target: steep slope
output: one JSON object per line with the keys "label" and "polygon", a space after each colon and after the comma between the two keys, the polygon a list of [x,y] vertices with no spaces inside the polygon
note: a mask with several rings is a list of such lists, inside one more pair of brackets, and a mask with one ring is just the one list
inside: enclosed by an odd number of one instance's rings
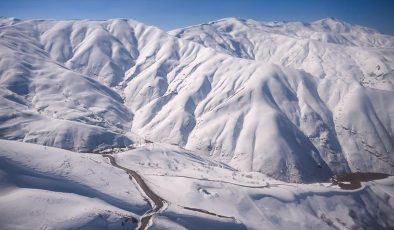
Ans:
{"label": "steep slope", "polygon": [[28,142],[33,142],[42,144],[83,151],[101,146],[123,145],[132,143],[128,138],[122,135],[122,131],[130,127],[132,115],[122,103],[121,97],[111,90],[100,83],[68,69],[58,63],[54,63],[40,48],[40,44],[38,44],[32,39],[26,37],[29,41],[15,42],[11,39],[7,39],[8,36],[17,36],[23,38],[24,34],[8,34],[3,30],[4,39],[0,40],[2,53],[1,60],[1,105],[2,109],[1,118],[1,137],[9,139],[18,139]]}
{"label": "steep slope", "polygon": [[310,127],[321,126],[312,120],[317,116],[304,116],[302,120],[309,120],[308,125],[298,125],[301,131],[306,134],[324,156],[327,152],[343,152],[352,170],[371,170],[373,166],[359,168],[357,165],[366,163],[371,159],[381,159],[373,163],[381,165],[383,160],[388,162],[388,168],[393,167],[393,127],[389,117],[393,113],[392,106],[387,106],[394,97],[393,92],[394,74],[394,37],[381,34],[371,29],[351,24],[332,18],[328,18],[311,23],[289,22],[271,22],[267,23],[231,18],[171,31],[172,35],[198,43],[216,50],[236,57],[267,62],[302,70],[312,75],[317,84],[316,93],[327,107],[330,112],[325,114],[333,120],[328,126],[338,141],[329,141],[331,134],[325,131]]}
{"label": "steep slope", "polygon": [[[240,170],[264,172],[276,178],[288,181],[304,182],[325,180],[334,173],[347,172],[351,170],[394,172],[393,165],[393,109],[386,105],[394,98],[390,81],[373,88],[361,86],[356,75],[364,65],[362,61],[353,65],[360,69],[348,71],[349,65],[340,66],[342,59],[321,59],[318,63],[333,63],[339,66],[334,70],[341,74],[322,79],[312,71],[294,66],[284,67],[284,63],[268,64],[273,61],[234,55],[231,51],[226,53],[183,39],[176,38],[154,27],[144,25],[135,21],[119,19],[104,21],[17,21],[3,18],[0,29],[1,75],[0,83],[1,101],[1,114],[0,133],[2,138],[26,141],[81,151],[91,151],[111,147],[121,147],[145,139],[179,145],[222,161]],[[393,56],[390,47],[384,53],[381,48],[370,48],[378,51],[366,63],[382,61],[381,71],[386,71]],[[279,38],[274,37],[268,47],[274,49],[287,49]],[[330,49],[340,45],[319,42],[319,47]],[[387,37],[384,46],[390,46],[391,37]],[[339,48],[335,48],[331,53],[336,54]],[[354,47],[358,51],[366,48]],[[305,60],[304,66],[311,65]],[[354,119],[353,113],[360,114]]]}
{"label": "steep slope", "polygon": [[355,25],[352,25],[334,18],[324,19],[310,23],[294,22],[262,22],[232,18],[228,18],[204,24],[170,31],[172,35],[195,42],[233,56],[255,60],[259,60],[303,70],[319,78],[327,78],[342,79],[346,81],[355,80],[366,86],[379,89],[392,90],[394,82],[393,78],[394,62],[393,57],[394,37],[387,35],[383,35],[372,29]]}
{"label": "steep slope", "polygon": [[111,167],[102,156],[90,154],[84,155],[73,152],[55,148],[13,141],[0,140],[0,204],[1,208],[0,222],[3,229],[28,229],[34,225],[35,228],[64,229],[86,228],[91,229],[128,229],[136,227],[137,219],[150,208],[148,204],[144,199],[135,184],[130,181],[128,175],[121,170]]}

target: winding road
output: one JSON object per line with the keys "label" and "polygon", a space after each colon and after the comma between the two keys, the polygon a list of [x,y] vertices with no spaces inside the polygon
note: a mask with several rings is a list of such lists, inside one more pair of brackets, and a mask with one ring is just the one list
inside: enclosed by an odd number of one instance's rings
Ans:
{"label": "winding road", "polygon": [[[138,228],[140,230],[146,229],[150,220],[152,219],[154,215],[161,212],[166,207],[165,204],[170,204],[166,200],[161,197],[151,190],[142,178],[137,172],[130,169],[124,167],[118,164],[117,163],[114,157],[108,154],[103,154],[102,156],[107,158],[110,160],[110,164],[115,167],[119,168],[125,171],[129,176],[131,180],[135,180],[143,192],[148,197],[151,202],[152,200],[154,204],[150,203],[152,209],[147,212],[141,217],[139,221]],[[242,223],[240,221],[233,217],[226,216],[210,212],[206,210],[196,208],[179,206],[187,210],[198,212],[208,215],[215,216],[221,218],[230,219],[238,223]]]}
{"label": "winding road", "polygon": [[[130,169],[122,166],[118,164],[113,156],[108,154],[100,154],[104,157],[108,158],[112,166],[119,168],[125,171],[129,176],[130,180],[135,180],[140,188],[140,191],[146,195],[142,196],[149,198],[149,203],[152,209],[148,211],[139,219],[138,228],[140,230],[146,229],[151,219],[157,214],[161,212],[169,206],[169,202],[164,199],[151,190],[144,180],[137,172]],[[348,190],[352,190],[360,188],[362,182],[386,178],[391,175],[380,173],[363,173],[358,172],[341,175],[337,175],[331,178],[332,185],[338,185],[342,189]],[[237,223],[243,223],[232,216],[226,216],[218,214],[202,209],[192,207],[188,207],[176,205],[186,210],[197,212],[221,218],[230,219]],[[226,181],[215,180],[196,178],[185,176],[179,176],[179,175],[175,177],[183,177],[191,179],[204,180],[225,183],[244,187],[257,188],[268,188],[273,185],[254,186],[238,184]],[[163,175],[152,175],[150,176],[165,176]],[[273,186],[277,186],[280,184],[276,184]]]}
{"label": "winding road", "polygon": [[165,200],[152,191],[147,185],[142,178],[138,173],[134,171],[124,167],[117,164],[114,157],[110,155],[102,155],[105,157],[109,159],[111,164],[112,165],[123,170],[128,173],[130,177],[134,178],[134,179],[138,184],[143,191],[149,198],[154,204],[149,203],[153,209],[144,214],[141,218],[139,222],[139,225],[138,229],[142,230],[146,228],[150,220],[156,213],[160,212],[166,202],[166,200]]}

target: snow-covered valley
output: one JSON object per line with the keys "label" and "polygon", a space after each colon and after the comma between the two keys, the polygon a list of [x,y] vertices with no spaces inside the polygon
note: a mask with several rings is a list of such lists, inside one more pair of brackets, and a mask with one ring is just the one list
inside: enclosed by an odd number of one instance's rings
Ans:
{"label": "snow-covered valley", "polygon": [[[353,228],[382,229],[394,227],[394,177],[364,182],[356,190],[344,190],[328,181],[334,175],[359,172],[394,174],[394,37],[363,27],[330,18],[310,23],[292,22],[262,22],[230,18],[166,32],[130,19],[96,20],[20,20],[12,18],[0,18],[0,149],[0,224],[6,229],[28,228],[34,224],[39,229],[67,229],[71,228],[108,229],[147,227],[154,229],[345,229]],[[163,201],[163,207],[158,207],[152,196]]]}
{"label": "snow-covered valley", "polygon": [[[381,229],[388,228],[394,224],[393,207],[393,177],[364,183],[357,190],[343,190],[339,187],[330,183],[298,184],[277,181],[261,173],[239,172],[226,165],[208,159],[171,145],[150,143],[133,150],[113,154],[116,163],[122,167],[135,170],[155,193],[164,200],[164,206],[156,212],[148,225],[150,229],[330,229],[367,228]],[[112,167],[108,158],[95,154],[82,154],[40,145],[1,140],[0,150],[1,168],[0,204],[2,208],[0,221],[4,229],[29,229],[31,225],[38,229],[67,229],[71,228],[96,229],[124,229],[136,228],[139,223],[138,219],[150,213],[150,197],[146,195],[134,178],[130,180],[126,173],[116,167]]]}

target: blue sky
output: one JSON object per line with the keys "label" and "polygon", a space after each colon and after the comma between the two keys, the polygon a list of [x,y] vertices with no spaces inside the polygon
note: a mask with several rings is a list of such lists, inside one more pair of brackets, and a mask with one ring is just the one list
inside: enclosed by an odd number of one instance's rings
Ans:
{"label": "blue sky", "polygon": [[234,17],[264,21],[301,21],[308,22],[332,16],[351,23],[372,27],[384,33],[394,35],[394,0],[139,0],[62,0],[0,0],[0,16],[10,16],[22,19],[97,19],[120,18],[131,18],[167,30],[206,22],[226,17]]}

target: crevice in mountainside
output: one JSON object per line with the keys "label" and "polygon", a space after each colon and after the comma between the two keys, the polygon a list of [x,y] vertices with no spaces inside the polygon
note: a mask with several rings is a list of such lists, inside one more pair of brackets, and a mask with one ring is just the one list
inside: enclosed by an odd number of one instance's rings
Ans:
{"label": "crevice in mountainside", "polygon": [[[318,150],[323,159],[334,173],[340,173],[349,172],[350,168],[346,160],[341,153],[342,153],[342,148],[340,144],[334,128],[330,128],[334,125],[333,113],[329,110],[327,105],[321,98],[317,89],[316,83],[306,72],[307,76],[300,83],[297,88],[298,107],[300,112],[299,123],[299,128],[309,139]],[[307,101],[303,98],[313,96],[315,101]]]}

